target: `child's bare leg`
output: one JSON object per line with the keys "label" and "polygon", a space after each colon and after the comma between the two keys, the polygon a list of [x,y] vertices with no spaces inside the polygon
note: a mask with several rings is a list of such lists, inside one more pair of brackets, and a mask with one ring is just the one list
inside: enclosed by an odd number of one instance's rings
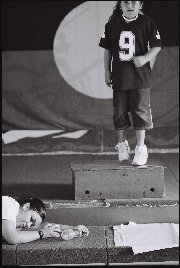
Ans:
{"label": "child's bare leg", "polygon": [[120,143],[125,141],[125,139],[126,139],[124,130],[117,130],[118,142]]}
{"label": "child's bare leg", "polygon": [[136,130],[136,134],[137,146],[139,146],[144,145],[145,137],[145,130]]}

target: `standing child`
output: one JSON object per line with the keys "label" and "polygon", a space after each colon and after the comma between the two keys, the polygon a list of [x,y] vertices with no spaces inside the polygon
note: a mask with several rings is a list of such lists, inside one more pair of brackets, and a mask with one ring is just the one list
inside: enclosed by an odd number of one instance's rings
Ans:
{"label": "standing child", "polygon": [[[144,143],[145,139],[145,131],[153,128],[152,118],[150,104],[151,70],[150,61],[155,58],[160,51],[162,46],[160,35],[155,24],[148,16],[144,15],[141,11],[143,3],[142,1],[118,1],[111,17],[105,26],[105,31],[100,41],[99,46],[105,48],[104,57],[105,81],[108,86],[113,88],[113,99],[114,113],[113,118],[114,126],[118,136],[118,143],[115,148],[118,152],[119,161],[127,160],[131,159],[129,153],[130,149],[125,136],[124,130],[132,125],[131,124],[128,112],[131,112],[133,124],[136,134],[136,138],[137,144],[135,150],[135,154],[132,165],[142,165],[146,164],[148,157],[147,147]],[[111,61],[112,63],[112,71],[111,68]]]}

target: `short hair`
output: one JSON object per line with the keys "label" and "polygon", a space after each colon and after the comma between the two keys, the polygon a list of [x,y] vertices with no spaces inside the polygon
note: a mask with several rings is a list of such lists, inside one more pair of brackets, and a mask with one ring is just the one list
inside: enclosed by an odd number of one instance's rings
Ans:
{"label": "short hair", "polygon": [[45,205],[41,199],[34,197],[34,195],[30,193],[26,193],[21,196],[21,197],[17,199],[17,202],[21,205],[19,206],[23,206],[26,203],[30,203],[30,209],[34,210],[35,211],[39,214],[42,219],[43,222],[46,216],[46,210]]}

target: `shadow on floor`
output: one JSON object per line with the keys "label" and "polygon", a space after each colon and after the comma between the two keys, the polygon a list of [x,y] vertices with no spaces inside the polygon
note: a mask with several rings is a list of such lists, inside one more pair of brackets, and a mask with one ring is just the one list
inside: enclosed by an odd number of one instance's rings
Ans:
{"label": "shadow on floor", "polygon": [[9,184],[4,184],[2,188],[2,195],[8,195],[14,197],[18,197],[22,195],[23,193],[28,192],[33,193],[33,195],[40,198],[41,199],[53,199],[70,200],[74,200],[75,198],[75,194],[73,185],[59,184],[50,184],[52,185],[46,184],[36,184],[38,185],[23,183],[25,184],[13,184],[15,185]]}

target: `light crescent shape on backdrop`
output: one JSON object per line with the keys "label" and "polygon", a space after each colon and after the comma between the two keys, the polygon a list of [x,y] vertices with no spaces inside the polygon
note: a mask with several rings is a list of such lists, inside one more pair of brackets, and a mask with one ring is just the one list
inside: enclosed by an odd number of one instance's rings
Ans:
{"label": "light crescent shape on backdrop", "polygon": [[104,31],[104,27],[113,11],[116,1],[87,1],[75,8],[69,13],[66,16],[60,24],[55,35],[53,47],[53,51],[55,62],[60,73],[67,83],[77,91],[83,94],[94,98],[103,99],[112,99],[112,89],[105,85],[104,70],[104,49],[98,46],[101,37]]}

